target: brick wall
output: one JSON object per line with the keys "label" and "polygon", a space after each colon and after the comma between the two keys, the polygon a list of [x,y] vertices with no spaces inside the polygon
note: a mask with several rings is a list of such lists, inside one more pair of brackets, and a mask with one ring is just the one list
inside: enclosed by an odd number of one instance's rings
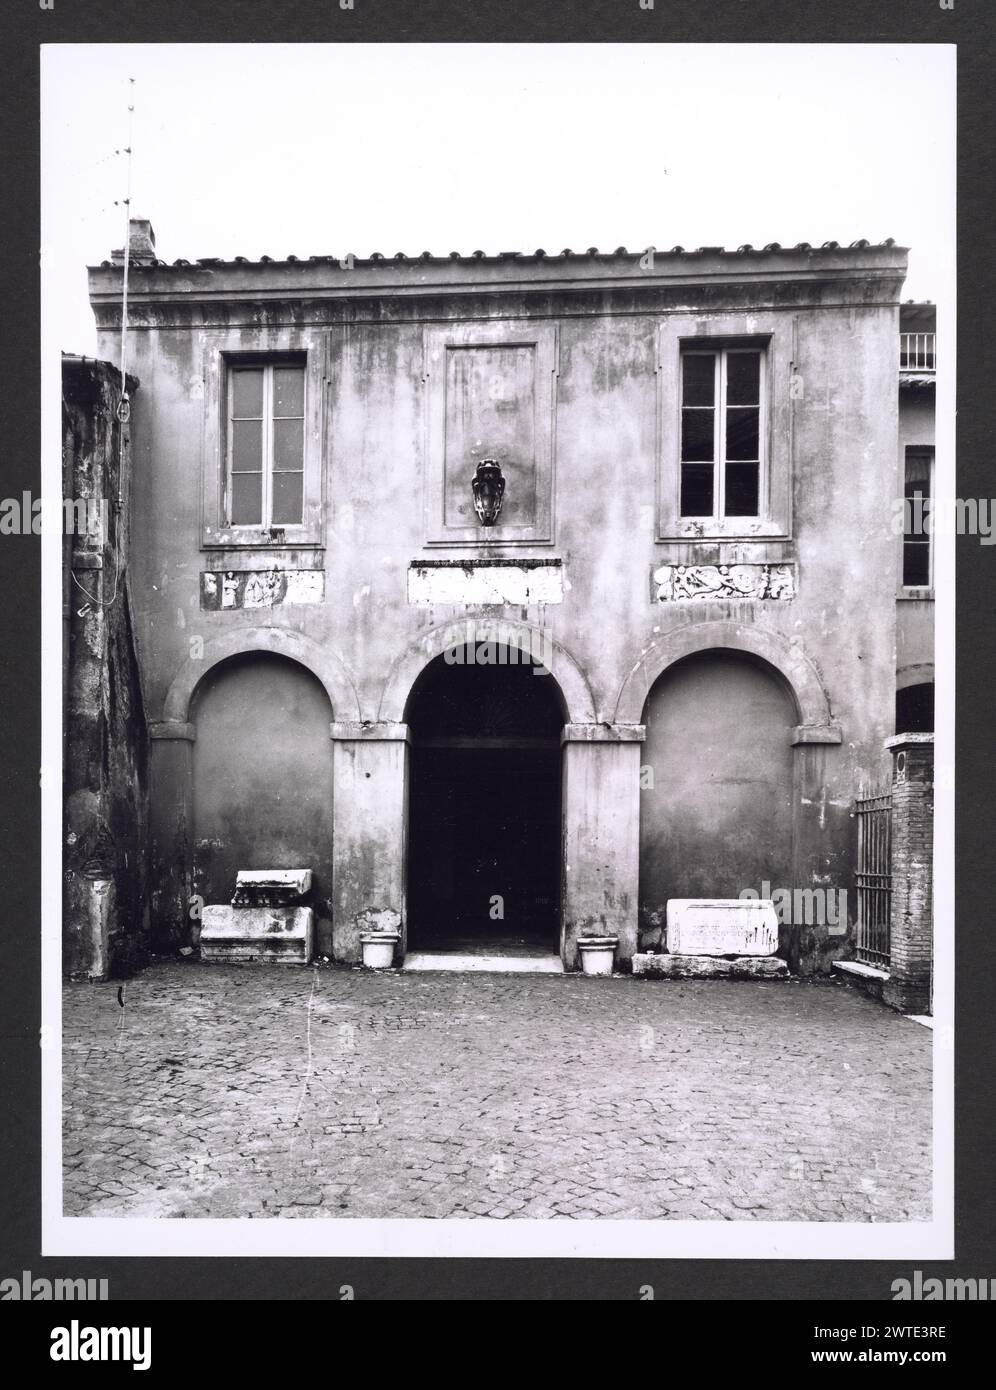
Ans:
{"label": "brick wall", "polygon": [[887,741],[893,759],[891,957],[889,979],[883,989],[884,1002],[907,1013],[929,1012],[932,959],[933,769],[933,734],[901,734]]}

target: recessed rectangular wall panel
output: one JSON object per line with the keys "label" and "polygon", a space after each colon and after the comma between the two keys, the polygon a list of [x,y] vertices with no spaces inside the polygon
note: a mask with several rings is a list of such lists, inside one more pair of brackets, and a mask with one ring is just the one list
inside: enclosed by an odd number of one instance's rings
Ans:
{"label": "recessed rectangular wall panel", "polygon": [[498,459],[506,481],[506,491],[499,526],[535,527],[537,507],[535,391],[536,364],[534,343],[514,346],[447,347],[446,352],[446,397],[444,475],[444,525],[463,527],[477,524],[470,484],[478,463],[484,458]]}
{"label": "recessed rectangular wall panel", "polygon": [[[432,545],[547,543],[552,541],[553,456],[557,334],[553,324],[461,324],[425,330],[427,406],[426,543]],[[503,505],[496,524],[484,527],[474,511],[472,484],[478,462],[489,458],[499,461],[505,481]]]}

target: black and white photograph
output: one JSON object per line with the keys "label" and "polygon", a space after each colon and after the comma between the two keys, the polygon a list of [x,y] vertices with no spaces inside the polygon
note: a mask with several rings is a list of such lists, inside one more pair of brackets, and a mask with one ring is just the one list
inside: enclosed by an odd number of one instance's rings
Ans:
{"label": "black and white photograph", "polygon": [[928,44],[117,44],[46,45],[41,60],[44,648],[43,1230],[50,1254],[369,1254],[951,1258],[953,1235],[953,559],[956,534],[993,544],[988,503],[957,498],[954,477],[954,48]]}
{"label": "black and white photograph", "polygon": [[[881,1364],[975,1368],[995,1294],[992,697],[996,671],[992,441],[993,20],[983,0],[431,0],[11,0],[0,18],[4,394],[0,412],[3,767],[0,1295],[7,1349],[32,1378],[54,1364],[180,1378],[333,1374],[358,1302],[658,1303],[638,1320],[714,1375]],[[594,1334],[576,1317],[556,1343],[563,1377]]]}

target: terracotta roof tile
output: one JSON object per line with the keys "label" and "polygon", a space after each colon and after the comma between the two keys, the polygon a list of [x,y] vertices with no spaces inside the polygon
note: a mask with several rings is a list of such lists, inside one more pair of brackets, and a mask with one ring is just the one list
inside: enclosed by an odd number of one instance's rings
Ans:
{"label": "terracotta roof tile", "polygon": [[[584,256],[606,260],[643,257],[652,248],[658,255],[691,256],[738,256],[812,252],[816,248],[808,242],[799,242],[793,247],[784,247],[775,241],[758,248],[747,242],[732,250],[721,246],[704,246],[689,250],[678,244],[668,250],[649,246],[631,252],[623,246],[604,252],[593,246],[582,252],[575,252],[570,247],[552,255],[540,247],[533,252],[505,251],[489,254],[479,248],[469,254],[453,251],[438,255],[429,251],[412,255],[399,251],[389,258],[377,250],[363,257],[352,253],[351,266],[370,265],[390,259],[397,263],[413,265],[433,261],[442,262],[446,260],[465,263],[486,260],[494,262],[556,260],[571,260]],[[279,258],[264,253],[255,261],[241,254],[230,258],[202,257],[193,262],[180,258],[172,263],[174,268],[184,268],[195,265],[205,268],[239,265],[288,264],[305,262],[341,265],[347,261],[347,255],[313,255],[304,258],[291,254]],[[817,249],[828,251],[866,249],[872,247],[888,248],[897,245],[892,237],[877,243],[862,239],[851,242],[846,248],[836,241],[826,241]],[[166,268],[168,262],[158,261],[144,263]],[[114,262],[102,261],[101,266],[108,269]]]}

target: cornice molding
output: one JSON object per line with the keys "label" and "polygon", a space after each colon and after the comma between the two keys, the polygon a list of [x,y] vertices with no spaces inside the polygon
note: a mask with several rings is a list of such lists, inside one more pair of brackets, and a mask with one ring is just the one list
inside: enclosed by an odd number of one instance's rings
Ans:
{"label": "cornice molding", "polygon": [[[610,282],[598,287],[583,282],[537,287],[498,285],[351,290],[309,288],[304,282],[296,294],[263,284],[208,290],[200,284],[129,286],[129,327],[132,332],[178,326],[192,328],[328,327],[364,324],[449,322],[555,318],[559,319],[621,316],[659,316],[678,313],[790,312],[895,307],[902,284],[901,274],[884,278],[853,274],[820,278],[695,280],[640,284]],[[90,297],[98,327],[112,331],[121,325],[120,278],[103,271],[91,272]]]}

